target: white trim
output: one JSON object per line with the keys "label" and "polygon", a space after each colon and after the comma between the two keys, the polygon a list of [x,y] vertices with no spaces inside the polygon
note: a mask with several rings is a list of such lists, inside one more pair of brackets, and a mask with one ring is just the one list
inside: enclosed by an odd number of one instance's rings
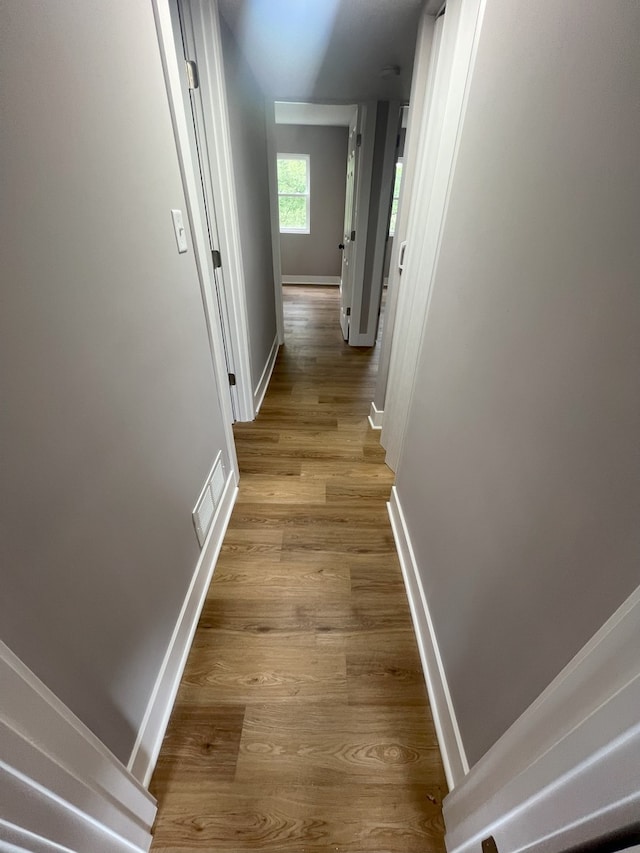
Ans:
{"label": "white trim", "polygon": [[435,726],[448,786],[451,791],[463,780],[469,768],[455,712],[426,597],[396,487],[394,486],[387,506],[407,593]]}
{"label": "white trim", "polygon": [[305,198],[305,224],[302,228],[288,227],[283,227],[279,223],[279,230],[281,234],[310,234],[310,154],[301,154],[277,152],[276,156],[276,160],[301,160],[305,161],[306,188],[304,193],[281,193],[278,185],[277,189],[278,199],[278,217],[279,215],[279,201],[280,197]]}
{"label": "white trim", "polygon": [[369,423],[371,428],[377,430],[381,430],[383,421],[384,411],[377,408],[374,402],[372,402],[370,408],[370,413],[368,417]]}
{"label": "white trim", "polygon": [[276,319],[278,339],[279,344],[283,344],[285,340],[283,301],[282,289],[281,252],[277,187],[276,140],[275,117],[275,105],[273,101],[267,100],[265,104],[266,133],[267,145],[269,194],[271,234],[275,297]]}
{"label": "white trim", "polygon": [[248,318],[241,237],[230,134],[218,6],[216,0],[182,0],[191,10],[199,73],[206,134],[211,143],[209,147],[211,173],[214,195],[220,207],[216,210],[218,233],[225,272],[227,298],[238,395],[238,420],[250,422],[254,418]]}
{"label": "white trim", "polygon": [[151,841],[151,829],[156,811],[155,800],[106,747],[73,713],[4,643],[0,642],[0,694],[3,698],[0,710],[0,727],[2,750],[0,757],[0,786],[3,791],[3,817],[15,830],[33,833],[60,845],[72,838],[83,838],[91,843],[86,849],[125,850],[147,850]]}
{"label": "white trim", "polygon": [[0,839],[7,847],[2,849],[8,853],[73,853],[70,849],[16,825],[0,818]]}
{"label": "white trim", "polygon": [[380,183],[377,206],[371,205],[375,212],[375,230],[369,237],[369,242],[373,242],[373,257],[369,281],[370,287],[368,311],[366,319],[366,330],[355,335],[352,343],[351,334],[349,343],[361,346],[374,346],[377,337],[383,284],[384,261],[386,250],[386,239],[394,181],[396,157],[396,147],[401,106],[399,101],[389,101],[388,105],[387,122],[383,148]]}
{"label": "white trim", "polygon": [[282,285],[288,285],[292,284],[296,285],[307,285],[340,286],[340,276],[324,276],[302,275],[282,275]]}
{"label": "white trim", "polygon": [[191,228],[191,233],[198,276],[203,297],[212,353],[212,364],[220,405],[222,409],[226,451],[237,482],[238,476],[238,466],[232,426],[233,414],[229,389],[220,316],[211,287],[209,268],[211,260],[207,230],[200,209],[201,191],[196,180],[199,169],[193,161],[186,115],[187,106],[184,102],[180,78],[179,61],[176,51],[169,0],[152,0],[173,128]]}
{"label": "white trim", "polygon": [[356,178],[356,207],[354,229],[356,233],[355,250],[350,257],[354,267],[351,294],[351,313],[349,323],[349,345],[358,346],[360,319],[362,311],[370,203],[377,110],[377,105],[374,101],[358,104],[358,121],[357,132],[361,134],[361,145],[359,151]]}
{"label": "white trim", "polygon": [[387,384],[396,317],[401,269],[399,263],[401,250],[405,243],[412,185],[418,154],[419,135],[423,112],[428,106],[427,96],[428,86],[433,87],[429,72],[432,51],[435,19],[423,11],[419,24],[416,44],[403,159],[405,162],[401,184],[395,235],[392,244],[384,322],[376,383],[375,399],[376,404],[384,408],[387,391]]}
{"label": "white trim", "polygon": [[386,415],[381,442],[387,451],[385,462],[393,471],[398,469],[415,382],[416,366],[424,336],[446,216],[466,109],[486,0],[448,0],[446,14],[436,22],[436,34],[442,25],[442,36],[437,50],[432,51],[433,86],[429,90],[430,105],[423,112],[407,227],[407,242],[391,352],[385,409]]}
{"label": "white trim", "polygon": [[640,763],[640,654],[640,586],[478,763],[472,769],[466,779],[444,801],[448,853],[476,853],[482,838],[493,835],[500,849],[533,853],[553,853],[580,845],[637,823],[640,812],[640,787],[637,780]]}
{"label": "white trim", "polygon": [[276,335],[273,343],[262,374],[257,387],[254,391],[254,405],[256,417],[260,409],[267,391],[268,387],[276,362],[280,344],[278,335]]}
{"label": "white trim", "polygon": [[213,574],[216,562],[238,492],[233,472],[230,472],[225,485],[225,489],[196,567],[159,672],[134,746],[128,764],[129,771],[146,786],[151,778],[169,720],[179,685],[191,646],[199,618]]}
{"label": "white trim", "polygon": [[[87,802],[81,810],[27,777],[0,762],[0,784],[2,792],[2,818],[0,822],[0,849],[5,853],[34,853],[38,851],[63,851],[67,853],[78,853],[89,850],[93,853],[146,853],[153,839],[149,831],[143,843],[132,843],[117,833],[112,832],[108,826],[90,817],[87,810],[91,810],[92,802]],[[5,846],[4,842],[25,843],[29,846]]]}

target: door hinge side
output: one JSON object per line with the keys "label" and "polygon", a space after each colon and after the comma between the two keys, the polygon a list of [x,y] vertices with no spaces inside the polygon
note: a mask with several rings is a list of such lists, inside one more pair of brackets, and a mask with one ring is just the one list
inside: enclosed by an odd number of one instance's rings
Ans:
{"label": "door hinge side", "polygon": [[199,77],[197,63],[192,60],[185,60],[188,83],[188,88],[193,91],[199,87]]}
{"label": "door hinge side", "polygon": [[236,386],[236,377],[234,373],[229,373],[228,375],[229,381],[229,385],[232,386]]}
{"label": "door hinge side", "polygon": [[354,242],[356,237],[356,232],[354,229],[351,233],[350,238],[351,242]]}
{"label": "door hinge side", "polygon": [[356,139],[356,143],[357,147],[361,147],[362,141],[362,134],[360,133],[358,133]]}
{"label": "door hinge side", "polygon": [[221,268],[222,264],[221,255],[219,250],[212,250],[213,265],[215,269]]}

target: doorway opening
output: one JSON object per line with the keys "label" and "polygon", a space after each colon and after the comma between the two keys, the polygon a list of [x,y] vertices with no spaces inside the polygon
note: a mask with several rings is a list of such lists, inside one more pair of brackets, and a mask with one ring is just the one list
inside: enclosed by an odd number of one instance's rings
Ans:
{"label": "doorway opening", "polygon": [[345,104],[275,101],[274,106],[274,156],[276,160],[272,190],[278,201],[272,207],[276,220],[272,225],[274,252],[280,256],[282,283],[286,285],[336,286],[340,293],[340,309],[337,318],[345,341],[352,346],[375,346],[382,294],[386,239],[391,212],[400,112],[399,102],[374,102]]}

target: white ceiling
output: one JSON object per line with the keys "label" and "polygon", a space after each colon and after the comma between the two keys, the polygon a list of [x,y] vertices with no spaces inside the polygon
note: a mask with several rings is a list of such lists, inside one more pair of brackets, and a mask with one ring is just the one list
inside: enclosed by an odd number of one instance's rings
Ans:
{"label": "white ceiling", "polygon": [[318,126],[349,126],[357,110],[357,105],[323,104],[317,104],[294,102],[283,102],[275,101],[275,124],[311,125]]}
{"label": "white ceiling", "polygon": [[[281,100],[354,102],[370,98],[408,100],[418,20],[424,0],[219,0],[219,6],[225,20],[233,32],[263,89],[268,96]],[[401,74],[382,77],[381,70],[388,66],[399,66]]]}

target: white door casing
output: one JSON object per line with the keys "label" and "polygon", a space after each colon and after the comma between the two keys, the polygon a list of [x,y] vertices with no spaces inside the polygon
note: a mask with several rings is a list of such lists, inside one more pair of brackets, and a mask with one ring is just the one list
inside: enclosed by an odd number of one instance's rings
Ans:
{"label": "white door casing", "polygon": [[232,426],[233,416],[222,338],[220,319],[208,272],[211,256],[206,226],[202,212],[202,194],[197,175],[197,162],[193,161],[189,127],[190,105],[184,98],[182,74],[185,62],[177,51],[170,0],[152,0],[160,51],[183,186],[186,200],[195,260],[202,295],[207,307],[205,312],[208,328],[214,375],[223,416],[226,449],[235,481],[239,479],[239,473]]}
{"label": "white door casing", "polygon": [[340,247],[342,251],[342,262],[340,286],[340,323],[344,340],[348,342],[353,290],[354,265],[352,256],[354,247],[352,235],[355,231],[356,193],[357,184],[356,179],[358,160],[358,109],[356,109],[349,130],[346,179],[345,208],[343,234],[343,240]]}
{"label": "white door casing", "polygon": [[[355,322],[351,325],[349,343],[355,346],[372,347],[375,343],[377,335],[382,295],[384,259],[391,208],[401,108],[400,101],[388,101],[386,111],[376,110],[375,135],[383,146],[380,168],[379,182],[376,186],[377,197],[370,196],[370,208],[367,212],[368,240],[368,256],[365,283],[363,267],[363,283],[369,288],[368,299],[364,299],[365,287],[363,286],[359,304],[353,312]],[[380,136],[378,123],[384,122],[386,114],[386,126],[384,137]],[[369,180],[373,181],[373,173]]]}
{"label": "white door casing", "polygon": [[184,17],[191,28],[191,35],[199,76],[203,126],[207,141],[209,169],[217,219],[217,228],[225,275],[225,290],[230,330],[229,335],[236,375],[238,402],[238,420],[245,421],[253,420],[255,413],[249,346],[249,332],[241,238],[233,162],[219,14],[216,0],[181,0],[182,8],[190,13]]}
{"label": "white door casing", "polygon": [[365,284],[365,270],[369,224],[369,218],[377,113],[377,105],[375,101],[358,104],[358,132],[361,144],[357,147],[355,177],[353,229],[356,238],[352,242],[350,259],[351,273],[351,308],[349,328],[349,345],[361,346],[360,331]]}
{"label": "white door casing", "polygon": [[407,420],[414,390],[416,365],[425,329],[432,289],[432,282],[438,258],[443,224],[448,203],[451,176],[455,166],[460,130],[465,112],[469,86],[484,5],[483,0],[448,0],[446,14],[437,20],[433,44],[440,44],[433,51],[430,72],[433,76],[433,87],[430,103],[425,106],[415,166],[415,174],[407,227],[407,242],[393,338],[381,442],[387,451],[386,463],[393,471],[397,470],[403,444]]}
{"label": "white door casing", "polygon": [[399,289],[402,285],[401,274],[407,227],[407,222],[415,168],[415,162],[423,111],[428,102],[427,87],[433,83],[429,78],[429,67],[431,58],[435,18],[424,11],[421,17],[418,32],[403,158],[404,166],[398,208],[396,226],[391,255],[385,314],[374,401],[375,409],[383,416],[389,371],[389,366],[395,323]]}
{"label": "white door casing", "polygon": [[[171,10],[177,54],[186,60],[179,69],[184,103],[191,106],[191,123],[187,117],[192,162],[197,169],[196,177],[201,189],[200,197],[202,221],[206,224],[209,249],[207,264],[208,289],[212,295],[205,302],[205,312],[210,333],[213,325],[210,313],[212,309],[218,312],[220,330],[227,374],[236,377],[236,370],[224,269],[214,264],[214,252],[220,252],[220,245],[211,175],[209,147],[205,128],[200,86],[194,89],[189,86],[186,61],[195,55],[193,27],[189,5],[182,0],[171,0]],[[227,384],[234,421],[238,419],[240,410],[237,384]]]}

